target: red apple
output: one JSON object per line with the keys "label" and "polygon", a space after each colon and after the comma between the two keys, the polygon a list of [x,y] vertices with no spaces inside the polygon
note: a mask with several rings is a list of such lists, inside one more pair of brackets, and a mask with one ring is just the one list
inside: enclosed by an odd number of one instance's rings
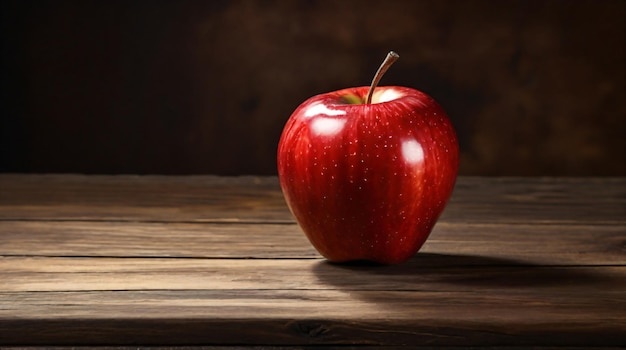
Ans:
{"label": "red apple", "polygon": [[381,76],[397,55],[392,51],[369,87],[350,88],[315,96],[301,104],[286,123],[279,143],[277,156],[279,181],[288,206],[311,243],[328,260],[338,262],[364,260],[387,264],[401,263],[412,257],[425,242],[451,195],[457,175],[459,158],[456,134],[444,110],[429,96],[413,88],[394,86],[376,87]]}

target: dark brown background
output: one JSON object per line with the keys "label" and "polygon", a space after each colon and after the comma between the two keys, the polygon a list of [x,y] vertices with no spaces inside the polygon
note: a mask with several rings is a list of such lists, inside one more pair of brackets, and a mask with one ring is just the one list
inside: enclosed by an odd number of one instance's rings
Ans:
{"label": "dark brown background", "polygon": [[408,85],[424,91],[436,98],[448,112],[459,134],[462,151],[461,174],[491,175],[626,175],[625,140],[624,1],[498,1],[414,1],[320,0],[296,1],[260,0],[238,1],[7,1],[2,1],[2,43],[1,172],[275,174],[275,151],[283,124],[297,105],[310,96],[335,89],[367,84],[388,49],[399,51],[401,58],[383,79],[383,85]]}

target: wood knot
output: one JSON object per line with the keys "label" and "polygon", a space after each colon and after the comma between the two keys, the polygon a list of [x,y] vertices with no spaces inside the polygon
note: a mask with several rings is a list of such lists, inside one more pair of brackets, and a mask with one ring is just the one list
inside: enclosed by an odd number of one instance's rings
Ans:
{"label": "wood knot", "polygon": [[319,322],[303,321],[296,321],[293,326],[294,330],[300,335],[310,338],[317,338],[322,336],[329,332],[330,329],[323,324]]}

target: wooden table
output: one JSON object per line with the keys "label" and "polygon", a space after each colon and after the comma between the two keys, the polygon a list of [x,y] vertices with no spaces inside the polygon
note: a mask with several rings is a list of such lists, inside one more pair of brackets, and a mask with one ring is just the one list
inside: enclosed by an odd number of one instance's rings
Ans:
{"label": "wooden table", "polygon": [[274,345],[278,346],[339,345],[506,346],[617,346],[626,344],[626,178],[500,178],[460,177],[452,200],[423,249],[409,263],[393,266],[337,265],[326,262],[312,248],[289,213],[275,177],[208,177],[37,175],[4,174],[0,176],[0,344],[22,346],[59,345],[100,345],[121,346],[144,345]]}

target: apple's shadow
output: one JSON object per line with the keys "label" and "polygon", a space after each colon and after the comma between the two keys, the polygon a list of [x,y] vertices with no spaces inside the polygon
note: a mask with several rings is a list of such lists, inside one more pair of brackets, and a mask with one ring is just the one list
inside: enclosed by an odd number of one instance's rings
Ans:
{"label": "apple's shadow", "polygon": [[365,262],[333,263],[323,260],[314,267],[314,273],[321,282],[340,289],[353,290],[442,290],[447,289],[466,290],[524,288],[547,288],[551,287],[568,288],[575,288],[588,285],[597,285],[600,289],[604,284],[608,288],[616,281],[612,277],[598,273],[596,269],[559,266],[538,265],[533,263],[509,259],[469,255],[460,255],[433,253],[419,253],[407,262],[396,265],[382,265]]}
{"label": "apple's shadow", "polygon": [[[482,339],[489,343],[515,344],[523,339],[511,334],[522,335],[526,333],[531,340],[534,334],[550,334],[549,341],[567,344],[578,344],[581,340],[574,337],[573,329],[560,328],[559,319],[565,319],[580,311],[598,318],[601,311],[607,318],[616,317],[621,308],[620,301],[611,295],[597,293],[603,291],[622,290],[626,286],[621,273],[613,273],[611,269],[577,266],[551,266],[504,258],[470,255],[461,255],[421,252],[405,263],[387,266],[361,262],[338,264],[323,260],[313,265],[313,271],[320,284],[326,284],[328,288],[345,293],[346,300],[355,300],[355,303],[346,302],[344,313],[359,315],[359,308],[387,320],[394,320],[397,316],[403,321],[391,323],[393,330],[382,333],[394,332],[398,343],[414,343],[418,334],[420,341],[449,342],[453,345],[465,345],[468,339]],[[606,333],[607,342],[620,343],[624,337],[610,328]],[[547,321],[541,320],[545,314]],[[598,337],[595,333],[589,337]]]}

